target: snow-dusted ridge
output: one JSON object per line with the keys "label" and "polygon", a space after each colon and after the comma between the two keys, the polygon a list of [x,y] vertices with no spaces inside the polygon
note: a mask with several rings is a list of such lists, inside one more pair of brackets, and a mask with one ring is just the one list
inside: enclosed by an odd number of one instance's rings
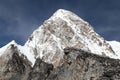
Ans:
{"label": "snow-dusted ridge", "polygon": [[28,47],[22,46],[18,44],[13,40],[6,45],[1,48],[0,49],[0,56],[1,56],[6,52],[4,51],[8,50],[11,45],[12,45],[16,46],[18,50],[20,53],[21,54],[19,55],[24,54],[31,63],[32,61],[32,66],[35,62],[35,58],[34,54],[30,53],[30,51]]}
{"label": "snow-dusted ridge", "polygon": [[17,43],[13,40],[1,48],[0,49],[0,56],[3,55],[5,50],[12,44],[17,45]]}
{"label": "snow-dusted ridge", "polygon": [[119,58],[120,60],[120,42],[116,41],[107,41],[111,46],[112,48]]}
{"label": "snow-dusted ridge", "polygon": [[32,67],[34,65],[35,61],[35,55],[34,54],[30,52],[30,48],[29,48],[25,46],[18,45],[18,49],[20,50],[20,53],[24,54],[31,63],[32,61]]}
{"label": "snow-dusted ridge", "polygon": [[37,29],[36,29],[25,44],[24,46],[19,45],[14,41],[11,42],[2,48],[0,48],[0,55],[4,54],[4,52],[10,44],[13,44],[17,46],[19,51],[23,54],[27,56],[28,60],[32,62],[33,66],[35,62],[35,59],[39,57],[43,60],[49,63],[53,63],[57,67],[60,63],[64,54],[63,53],[63,49],[67,47],[72,47],[80,49],[97,54],[102,56],[106,56],[117,59],[120,59],[120,49],[115,47],[120,47],[120,43],[118,42],[109,42],[107,41],[94,31],[94,29],[90,26],[88,22],[85,21],[73,13],[69,11],[63,9],[59,9],[47,20]]}

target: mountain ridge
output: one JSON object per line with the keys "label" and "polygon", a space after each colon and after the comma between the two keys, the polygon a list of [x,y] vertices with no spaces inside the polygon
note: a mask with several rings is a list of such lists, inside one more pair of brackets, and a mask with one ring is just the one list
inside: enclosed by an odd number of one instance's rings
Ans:
{"label": "mountain ridge", "polygon": [[[58,65],[60,63],[53,62],[51,61],[55,61],[60,62],[63,56],[63,49],[66,47],[72,47],[85,50],[93,53],[97,53],[99,55],[105,55],[114,58],[118,57],[116,55],[109,44],[108,45],[107,41],[94,31],[93,27],[87,22],[82,19],[73,13],[69,11],[63,9],[59,9],[47,20],[37,29],[36,29],[28,40],[25,45],[26,46],[31,48],[31,50],[34,49],[33,52],[34,53],[40,53],[35,57],[38,57],[43,58],[45,62],[56,64]],[[56,59],[58,60],[53,60]]]}
{"label": "mountain ridge", "polygon": [[114,41],[107,41],[102,37],[94,31],[93,27],[87,22],[82,19],[73,13],[69,11],[63,9],[59,9],[47,20],[39,27],[34,31],[33,32],[26,42],[24,46],[17,44],[14,40],[9,43],[0,49],[0,80],[119,80],[120,78],[120,42]]}
{"label": "mountain ridge", "polygon": [[[30,62],[31,60],[32,65],[34,65],[36,58],[40,57],[42,59],[46,62],[51,63],[56,65],[54,66],[58,66],[60,61],[63,57],[63,49],[67,47],[72,47],[80,49],[100,55],[102,55],[117,59],[120,59],[120,56],[118,51],[117,54],[116,54],[114,49],[110,43],[112,43],[107,41],[94,31],[93,27],[87,22],[82,19],[73,13],[69,11],[63,9],[59,9],[47,20],[37,29],[36,29],[25,44],[24,46],[18,45],[15,41],[9,42],[7,46],[11,44],[13,44],[17,46],[21,53],[25,55],[29,60]],[[4,49],[6,48],[2,48],[0,49],[1,53],[4,52]]]}

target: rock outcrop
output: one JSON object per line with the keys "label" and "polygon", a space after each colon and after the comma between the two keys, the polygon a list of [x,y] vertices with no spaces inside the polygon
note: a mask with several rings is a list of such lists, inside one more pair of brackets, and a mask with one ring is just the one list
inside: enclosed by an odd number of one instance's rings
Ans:
{"label": "rock outcrop", "polygon": [[27,78],[27,76],[32,67],[31,66],[30,62],[31,64],[30,60],[29,62],[25,55],[21,54],[17,48],[14,44],[10,44],[12,45],[9,45],[2,56],[0,56],[0,80],[21,80],[25,78],[26,80]]}
{"label": "rock outcrop", "polygon": [[53,69],[54,68],[52,64],[49,64],[44,62],[39,58],[37,59],[36,60],[35,65],[33,67],[30,73],[29,74],[28,80],[46,80],[46,79],[50,74]]}
{"label": "rock outcrop", "polygon": [[72,48],[66,48],[65,51],[64,61],[63,65],[53,70],[47,80],[119,80],[120,78],[120,60],[111,59],[107,57],[102,57],[94,54],[88,53],[90,52],[85,52],[85,51]]}

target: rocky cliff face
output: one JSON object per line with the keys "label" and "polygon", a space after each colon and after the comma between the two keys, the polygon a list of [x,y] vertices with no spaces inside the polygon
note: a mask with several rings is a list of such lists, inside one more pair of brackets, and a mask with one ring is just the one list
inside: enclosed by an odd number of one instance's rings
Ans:
{"label": "rocky cliff face", "polygon": [[63,65],[53,70],[49,76],[47,80],[119,80],[120,78],[120,60],[117,60],[111,59],[107,57],[103,57],[80,50],[72,48],[66,48],[64,51],[65,55],[64,56],[64,61]]}
{"label": "rocky cliff face", "polygon": [[7,48],[2,56],[0,56],[0,80],[20,80],[25,79],[21,77],[27,77],[28,74],[32,67],[31,68],[30,61],[29,62],[25,55],[21,54],[17,48],[18,47],[13,44],[10,44]]}
{"label": "rocky cliff face", "polygon": [[[36,59],[35,65],[31,68],[27,61],[28,60],[23,59],[23,57],[21,57],[16,53],[13,54],[13,58],[14,57],[11,61],[10,59],[5,67],[4,65],[5,69],[2,71],[0,71],[0,79],[3,80],[119,80],[120,78],[120,60],[117,60],[106,57],[102,57],[92,53],[86,52],[85,51],[72,48],[66,48],[64,49],[64,53],[63,64],[61,66],[54,68],[52,64],[49,64],[41,60],[40,58]],[[2,67],[3,69],[3,66]]]}
{"label": "rocky cliff face", "polygon": [[60,9],[54,13],[52,17],[47,20],[37,29],[36,29],[25,44],[24,46],[19,45],[14,41],[13,41],[9,43],[5,46],[1,48],[0,49],[0,80],[120,80],[120,50],[120,46],[119,42],[109,42],[107,41],[95,32],[93,28],[85,21],[78,17],[78,16],[71,12],[66,10]]}

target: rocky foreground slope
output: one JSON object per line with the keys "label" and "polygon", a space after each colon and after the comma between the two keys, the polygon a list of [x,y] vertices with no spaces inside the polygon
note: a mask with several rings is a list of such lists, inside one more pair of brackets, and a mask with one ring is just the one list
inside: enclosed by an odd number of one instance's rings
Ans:
{"label": "rocky foreground slope", "polygon": [[[120,80],[120,60],[117,60],[106,57],[102,57],[92,53],[86,52],[85,51],[72,48],[65,48],[64,51],[64,56],[62,65],[56,68],[51,64],[49,64],[43,61],[39,58],[36,59],[35,64],[33,67],[31,67],[29,61],[23,55],[19,55],[19,52],[16,52],[15,47],[13,50],[13,45],[11,45],[11,47],[13,51],[13,53],[10,59],[2,64],[2,62],[0,62],[0,80]],[[8,56],[9,56],[9,54],[5,54]]]}
{"label": "rocky foreground slope", "polygon": [[36,29],[25,44],[26,45],[22,46],[18,44],[14,41],[12,41],[5,46],[1,48],[0,49],[0,80],[120,80],[120,43],[115,41],[107,41],[94,31],[94,30],[87,22],[83,20],[73,13],[69,11],[61,9],[60,9],[54,13],[52,17],[47,20],[37,29]]}

